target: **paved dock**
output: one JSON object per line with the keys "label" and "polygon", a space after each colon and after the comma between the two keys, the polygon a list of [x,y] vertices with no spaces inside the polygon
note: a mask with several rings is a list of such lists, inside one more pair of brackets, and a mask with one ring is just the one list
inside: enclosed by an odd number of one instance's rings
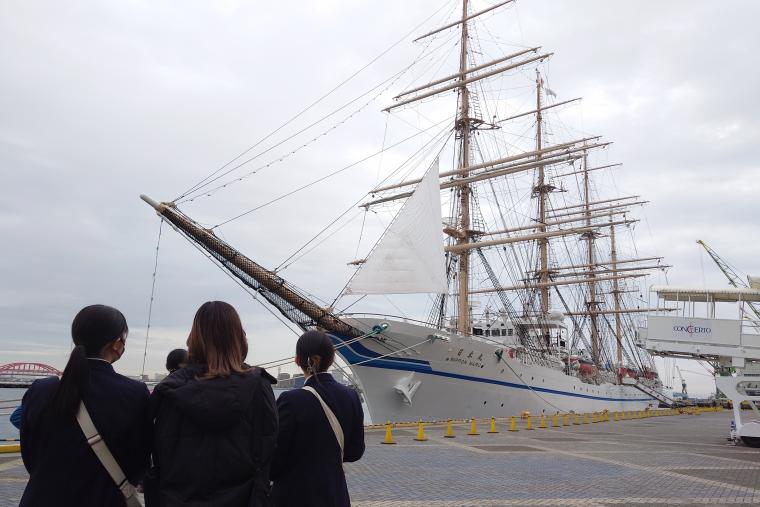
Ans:
{"label": "paved dock", "polygon": [[411,428],[392,432],[397,445],[382,445],[383,430],[367,432],[367,452],[360,462],[345,466],[354,507],[430,507],[548,505],[560,506],[667,505],[742,505],[760,503],[760,449],[736,446],[726,440],[732,418],[729,411],[616,421],[553,428],[549,419],[547,429],[526,430],[522,421],[517,432],[509,432],[506,422],[497,423],[498,434],[487,434],[488,425],[481,423],[478,428],[480,436],[467,436],[468,425],[455,426],[455,439],[442,438],[445,427],[426,429],[427,442],[416,442],[417,430]]}
{"label": "paved dock", "polygon": [[[354,507],[439,507],[547,505],[560,506],[674,505],[743,505],[760,503],[760,450],[732,444],[726,440],[731,419],[730,411],[626,420],[553,427],[549,418],[546,429],[525,430],[525,421],[520,421],[518,432],[509,432],[508,421],[499,420],[496,434],[488,434],[488,424],[478,423],[479,436],[468,436],[469,424],[454,425],[454,439],[443,438],[445,426],[426,426],[427,441],[416,442],[417,428],[393,429],[394,445],[381,445],[385,431],[381,428],[367,430],[367,452],[360,462],[345,466]],[[27,477],[18,455],[0,455],[0,506],[17,506]]]}

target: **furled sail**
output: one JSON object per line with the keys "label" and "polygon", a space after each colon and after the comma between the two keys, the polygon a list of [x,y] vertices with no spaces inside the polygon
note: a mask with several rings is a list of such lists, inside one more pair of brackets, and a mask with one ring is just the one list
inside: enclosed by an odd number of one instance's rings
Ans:
{"label": "furled sail", "polygon": [[366,261],[351,280],[346,290],[346,294],[392,294],[415,293],[447,293],[447,280],[445,272],[445,255],[443,247],[438,161],[432,165],[370,254]]}

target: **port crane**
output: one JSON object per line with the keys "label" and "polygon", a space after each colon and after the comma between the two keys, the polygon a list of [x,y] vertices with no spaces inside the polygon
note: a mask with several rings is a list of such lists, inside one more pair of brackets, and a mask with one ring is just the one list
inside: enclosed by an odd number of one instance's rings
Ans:
{"label": "port crane", "polygon": [[[754,285],[757,285],[759,281],[748,276],[748,283],[744,281],[742,277],[737,273],[735,269],[722,258],[708,245],[702,240],[695,241],[703,248],[725,276],[733,287],[740,288],[749,288]],[[760,328],[760,306],[755,303],[747,302],[744,310],[744,317],[752,322],[754,326]]]}
{"label": "port crane", "polygon": [[682,374],[681,369],[676,365],[674,365],[674,370],[677,372],[681,382],[681,394],[684,400],[688,399],[687,385],[685,379]]}

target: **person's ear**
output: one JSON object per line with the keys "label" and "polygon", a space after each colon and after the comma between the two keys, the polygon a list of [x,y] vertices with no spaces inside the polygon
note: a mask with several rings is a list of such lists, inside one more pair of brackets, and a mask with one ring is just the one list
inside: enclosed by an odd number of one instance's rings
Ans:
{"label": "person's ear", "polygon": [[111,342],[111,348],[117,358],[121,357],[125,351],[125,341],[123,337],[121,337]]}
{"label": "person's ear", "polygon": [[302,364],[301,366],[299,358],[298,356],[295,356],[294,360],[296,365],[300,368],[302,368]]}

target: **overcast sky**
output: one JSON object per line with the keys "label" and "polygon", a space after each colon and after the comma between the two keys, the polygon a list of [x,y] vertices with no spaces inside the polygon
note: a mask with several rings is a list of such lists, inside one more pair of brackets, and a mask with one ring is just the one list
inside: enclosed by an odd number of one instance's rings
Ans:
{"label": "overcast sky", "polygon": [[[443,10],[413,33],[418,35],[441,25],[455,4],[424,0],[371,2],[331,0],[288,2],[56,2],[8,0],[0,3],[0,238],[0,363],[33,359],[62,368],[70,350],[69,322],[80,307],[99,301],[123,309],[131,328],[127,352],[116,368],[132,375],[141,370],[158,225],[156,215],[137,198],[141,192],[168,201],[223,164],[389,47],[443,6]],[[667,256],[670,283],[726,285],[723,277],[694,243],[700,237],[743,272],[760,274],[758,236],[760,105],[757,60],[760,3],[748,1],[706,1],[636,2],[523,0],[488,21],[493,34],[518,46],[540,45],[556,53],[546,69],[547,80],[561,98],[585,97],[579,113],[584,129],[614,141],[609,160],[626,164],[615,174],[614,185],[624,193],[639,194],[651,202],[637,231],[641,250]],[[146,373],[161,371],[166,351],[183,344],[195,310],[203,301],[223,298],[239,308],[251,341],[252,363],[292,354],[296,337],[172,230],[163,229]],[[374,152],[381,148],[387,119],[379,99],[324,141],[235,185],[234,191],[189,203],[184,209],[201,222],[212,224]],[[221,229],[221,233],[266,267],[273,267],[358,197],[357,187],[376,182],[379,161],[373,159],[346,178],[283,201]],[[324,299],[333,296],[345,282],[356,236],[319,248],[286,275],[298,285]],[[315,118],[397,72],[420,51],[408,37],[314,112]],[[709,377],[686,373],[692,390],[703,395],[713,389]],[[474,10],[493,4],[475,1]],[[380,99],[401,90],[402,82]],[[404,147],[388,157],[402,157]],[[702,371],[691,362],[683,368]],[[402,139],[390,133],[387,141]]]}

